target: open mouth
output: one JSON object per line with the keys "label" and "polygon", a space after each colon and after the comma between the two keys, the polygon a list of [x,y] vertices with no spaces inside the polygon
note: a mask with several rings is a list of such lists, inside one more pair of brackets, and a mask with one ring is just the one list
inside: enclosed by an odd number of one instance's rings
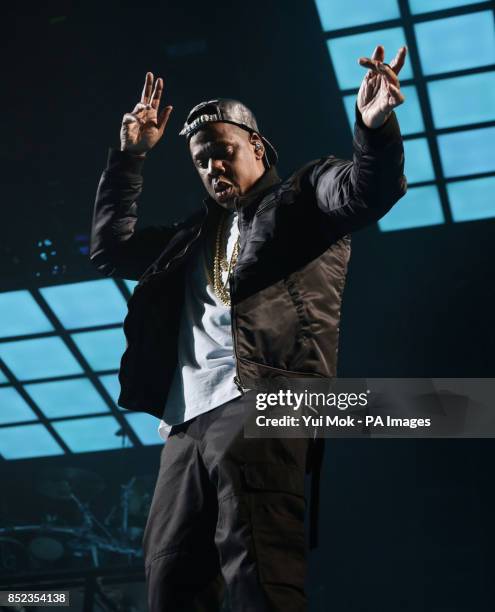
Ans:
{"label": "open mouth", "polygon": [[214,189],[217,201],[221,202],[232,198],[234,193],[233,185],[224,181],[219,181],[214,185]]}

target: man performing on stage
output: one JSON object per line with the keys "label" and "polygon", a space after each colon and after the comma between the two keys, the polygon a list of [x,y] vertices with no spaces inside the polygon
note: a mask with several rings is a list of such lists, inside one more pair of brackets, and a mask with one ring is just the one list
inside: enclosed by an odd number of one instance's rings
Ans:
{"label": "man performing on stage", "polygon": [[260,132],[253,113],[237,100],[221,99],[204,102],[192,109],[181,132],[207,194],[202,207],[187,219],[169,227],[155,226],[135,230],[144,159],[161,138],[173,107],[159,108],[164,81],[148,72],[140,102],[122,119],[121,150],[111,149],[98,189],[93,220],[90,258],[103,275],[138,280],[124,325],[128,345],[121,361],[119,406],[149,413],[161,418],[161,434],[166,440],[144,540],[148,600],[151,612],[219,611],[225,590],[233,612],[302,612],[308,608],[305,594],[304,471],[318,463],[313,441],[297,438],[245,438],[242,427],[252,412],[256,381],[277,377],[335,377],[341,302],[350,251],[350,233],[380,219],[406,192],[402,139],[393,109],[404,101],[397,76],[405,62],[406,48],[401,48],[390,64],[384,63],[384,48],[378,45],[371,57],[358,60],[367,71],[357,97],[353,161],[327,157],[306,164],[283,182],[276,173],[277,151]]}

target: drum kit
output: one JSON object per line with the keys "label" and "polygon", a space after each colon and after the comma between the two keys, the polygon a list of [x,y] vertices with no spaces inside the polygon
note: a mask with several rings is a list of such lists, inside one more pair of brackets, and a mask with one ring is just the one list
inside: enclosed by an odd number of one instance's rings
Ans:
{"label": "drum kit", "polygon": [[106,487],[103,479],[98,475],[89,471],[75,468],[58,468],[42,472],[37,482],[36,491],[58,509],[56,514],[45,514],[43,520],[36,524],[28,524],[0,527],[0,574],[16,574],[31,570],[63,567],[67,570],[75,565],[94,568],[116,564],[121,565],[123,558],[128,566],[142,556],[141,542],[153,492],[154,478],[147,475],[133,477],[127,482],[121,485],[119,499],[100,521],[91,508],[91,501],[100,499]]}

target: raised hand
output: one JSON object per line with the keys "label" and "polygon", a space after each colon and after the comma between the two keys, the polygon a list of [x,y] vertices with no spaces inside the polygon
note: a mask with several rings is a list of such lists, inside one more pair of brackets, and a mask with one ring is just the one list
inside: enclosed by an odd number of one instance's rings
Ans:
{"label": "raised hand", "polygon": [[120,133],[121,150],[130,152],[136,155],[144,156],[158,141],[162,136],[172,110],[173,106],[166,106],[159,112],[159,107],[163,89],[163,78],[157,78],[153,87],[154,77],[152,73],[147,72],[140,102],[135,107],[131,113],[126,113],[123,117]]}
{"label": "raised hand", "polygon": [[362,82],[357,97],[357,105],[366,126],[372,128],[380,127],[386,121],[393,109],[404,102],[405,98],[400,89],[400,84],[397,76],[404,65],[407,51],[405,47],[401,47],[390,64],[384,63],[385,51],[383,45],[378,45],[375,49],[371,58],[359,58],[359,64],[369,69]]}

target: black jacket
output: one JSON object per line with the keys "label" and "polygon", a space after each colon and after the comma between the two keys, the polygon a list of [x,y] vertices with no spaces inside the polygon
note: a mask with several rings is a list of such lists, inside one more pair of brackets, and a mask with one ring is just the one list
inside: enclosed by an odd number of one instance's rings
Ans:
{"label": "black jacket", "polygon": [[[256,387],[256,380],[279,376],[290,377],[331,377],[336,375],[340,309],[350,251],[350,233],[381,218],[406,191],[402,140],[395,114],[377,131],[364,127],[358,112],[355,129],[353,162],[330,156],[310,162],[282,182],[273,168],[266,172],[247,195],[238,199],[240,242],[239,256],[230,284],[233,340],[237,370],[237,383],[245,387]],[[208,197],[204,200],[203,207],[185,220],[169,227],[155,226],[136,230],[137,202],[142,190],[142,160],[124,152],[110,149],[107,167],[102,174],[97,193],[91,235],[90,257],[97,270],[106,276],[140,280],[130,299],[124,326],[127,342],[119,373],[121,392],[118,402],[120,406],[161,417],[177,362],[177,340],[183,299],[185,264],[214,225],[220,207]]]}

